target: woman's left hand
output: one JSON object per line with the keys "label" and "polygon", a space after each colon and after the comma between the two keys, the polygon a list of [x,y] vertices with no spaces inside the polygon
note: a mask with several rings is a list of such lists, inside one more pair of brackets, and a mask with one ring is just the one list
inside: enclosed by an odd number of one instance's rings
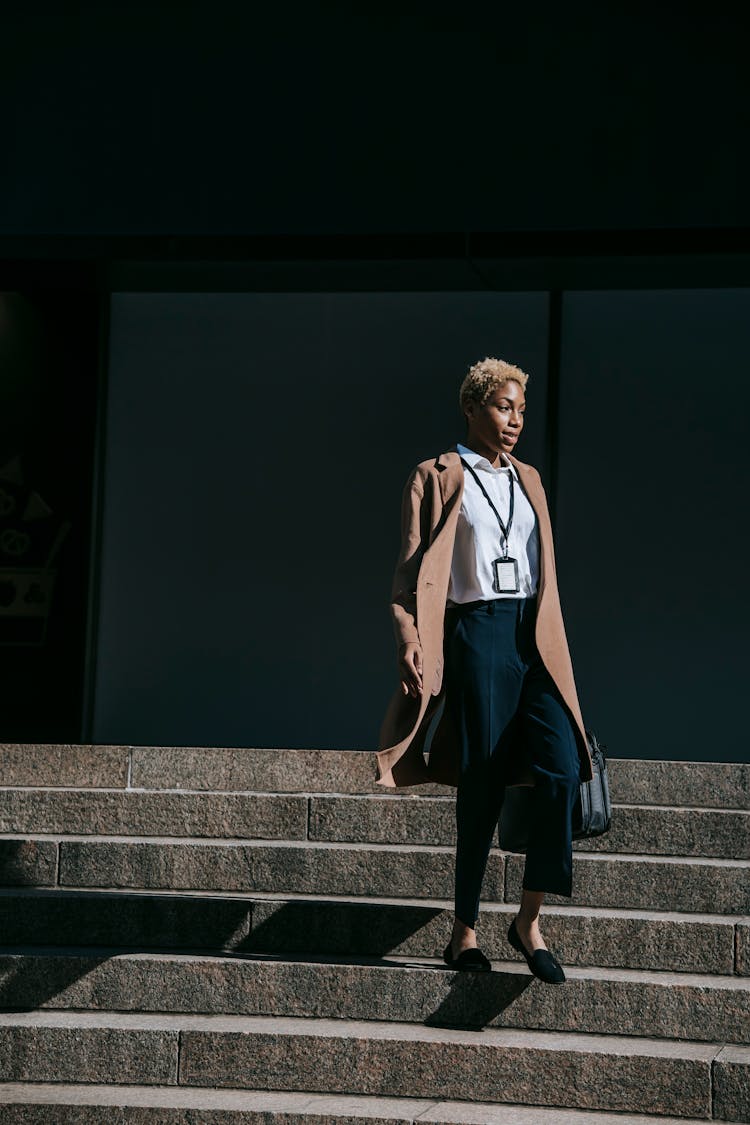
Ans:
{"label": "woman's left hand", "polygon": [[413,642],[405,645],[399,655],[399,668],[401,676],[401,685],[404,695],[409,694],[416,698],[423,690],[423,655],[421,645]]}

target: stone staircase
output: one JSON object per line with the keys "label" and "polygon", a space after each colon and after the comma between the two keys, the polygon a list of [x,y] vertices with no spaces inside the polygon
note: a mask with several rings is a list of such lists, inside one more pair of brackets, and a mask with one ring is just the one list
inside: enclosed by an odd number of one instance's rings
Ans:
{"label": "stone staircase", "polygon": [[523,857],[492,850],[477,936],[493,964],[493,974],[455,973],[439,959],[452,925],[455,790],[434,785],[394,792],[375,785],[372,755],[358,752],[241,749],[6,745],[0,756],[0,1125],[240,1125],[435,1123],[557,1125],[750,1120],[750,765],[610,759],[614,827],[606,837],[576,846],[573,900],[548,896],[543,913],[543,933],[566,967],[567,984],[550,987],[535,979],[504,937],[520,896]]}

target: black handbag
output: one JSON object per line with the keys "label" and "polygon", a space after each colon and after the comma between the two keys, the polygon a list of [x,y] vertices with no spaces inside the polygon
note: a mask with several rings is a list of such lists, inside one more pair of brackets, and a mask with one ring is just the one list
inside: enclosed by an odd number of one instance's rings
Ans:
{"label": "black handbag", "polygon": [[[574,840],[594,837],[606,833],[611,825],[611,808],[608,773],[605,755],[606,745],[600,744],[592,731],[586,728],[586,735],[592,762],[593,776],[590,781],[581,782],[573,813],[573,828],[572,835]],[[526,851],[530,814],[529,805],[533,786],[523,785],[514,785],[505,787],[498,825],[499,846],[503,850],[522,853]]]}

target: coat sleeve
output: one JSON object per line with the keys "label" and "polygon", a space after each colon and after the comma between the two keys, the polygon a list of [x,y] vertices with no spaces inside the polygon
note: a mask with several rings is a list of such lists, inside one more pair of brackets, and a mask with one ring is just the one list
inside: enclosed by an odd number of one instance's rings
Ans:
{"label": "coat sleeve", "polygon": [[396,641],[399,651],[407,643],[421,643],[416,618],[416,589],[418,573],[429,536],[429,513],[423,481],[415,468],[403,489],[401,511],[401,545],[392,584],[391,597],[391,611]]}

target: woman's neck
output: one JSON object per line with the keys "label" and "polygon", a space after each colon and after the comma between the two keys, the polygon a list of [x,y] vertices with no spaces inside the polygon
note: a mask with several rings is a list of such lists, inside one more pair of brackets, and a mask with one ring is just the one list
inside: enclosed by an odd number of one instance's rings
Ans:
{"label": "woman's neck", "polygon": [[501,451],[493,449],[489,447],[479,439],[468,435],[462,443],[473,451],[486,458],[494,468],[505,463]]}

